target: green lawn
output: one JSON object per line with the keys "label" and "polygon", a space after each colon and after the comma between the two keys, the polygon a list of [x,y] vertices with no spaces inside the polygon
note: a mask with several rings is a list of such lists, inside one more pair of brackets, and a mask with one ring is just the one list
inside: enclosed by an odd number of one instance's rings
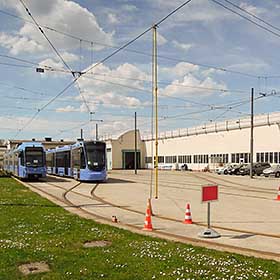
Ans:
{"label": "green lawn", "polygon": [[[150,279],[280,279],[280,263],[272,261],[256,259],[233,254],[224,253],[143,236],[109,226],[97,224],[93,221],[80,218],[74,215],[33,193],[20,184],[10,178],[0,178],[0,280],[12,279],[98,279],[129,279],[133,280]],[[45,261],[50,265],[51,271],[46,273],[22,276],[17,267],[22,263]],[[97,248],[83,248],[83,243],[90,240],[105,240],[113,242],[110,246]]]}

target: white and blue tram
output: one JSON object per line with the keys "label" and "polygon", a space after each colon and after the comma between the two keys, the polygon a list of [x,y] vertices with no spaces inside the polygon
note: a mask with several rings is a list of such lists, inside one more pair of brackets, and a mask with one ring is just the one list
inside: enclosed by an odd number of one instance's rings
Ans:
{"label": "white and blue tram", "polygon": [[106,162],[106,143],[99,141],[78,141],[76,144],[70,145],[48,150],[46,151],[47,173],[60,176],[67,176],[72,177],[77,180],[84,181],[104,181],[107,179]]}
{"label": "white and blue tram", "polygon": [[5,170],[22,179],[42,178],[46,177],[46,155],[44,147],[41,143],[35,142],[24,142],[20,144],[15,148],[9,151],[4,155],[4,170]]}

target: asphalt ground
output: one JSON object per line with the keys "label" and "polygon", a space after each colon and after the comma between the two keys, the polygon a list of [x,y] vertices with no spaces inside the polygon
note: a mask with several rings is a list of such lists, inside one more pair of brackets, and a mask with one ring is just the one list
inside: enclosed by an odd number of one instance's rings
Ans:
{"label": "asphalt ground", "polygon": [[[147,200],[151,196],[153,214],[152,219],[153,230],[152,235],[222,250],[239,252],[243,254],[280,260],[280,201],[276,200],[280,179],[259,177],[251,179],[247,176],[218,175],[211,173],[179,171],[159,171],[159,194],[158,199],[154,199],[154,174],[149,170],[139,170],[137,175],[132,171],[117,170],[109,172],[109,180],[105,183],[80,183],[71,179],[49,176],[46,181],[27,183],[29,187],[59,204],[71,211],[81,215],[114,225],[124,227],[134,231],[141,232],[144,225]],[[207,204],[201,202],[201,187],[210,184],[217,184],[219,188],[219,200],[211,203],[211,227],[221,234],[221,238],[209,239],[201,238],[197,235],[207,227]],[[190,203],[193,224],[183,224],[186,207],[186,203]],[[117,216],[118,224],[111,222],[112,216]]]}

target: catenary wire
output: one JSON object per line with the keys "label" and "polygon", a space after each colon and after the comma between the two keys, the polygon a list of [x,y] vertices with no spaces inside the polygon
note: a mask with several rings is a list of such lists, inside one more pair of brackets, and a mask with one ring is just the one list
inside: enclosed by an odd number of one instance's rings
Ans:
{"label": "catenary wire", "polygon": [[[191,61],[178,59],[165,56],[161,55],[158,55],[158,58],[179,62],[185,62],[190,64],[199,66],[204,68],[213,69],[215,69],[224,72],[246,76],[254,78],[262,77],[266,77],[262,75],[255,75],[239,71],[237,71],[218,66],[204,64]],[[115,46],[98,42],[79,37],[53,28],[46,25],[40,25],[44,28],[57,33],[71,38],[77,40],[89,43],[92,45],[94,44],[106,47],[115,48],[119,48],[119,46]],[[0,9],[0,13],[4,14],[8,16],[13,17],[34,25],[34,23],[24,18],[19,16]],[[134,50],[127,48],[125,51],[139,54],[147,56],[151,56],[151,54],[136,50]]]}
{"label": "catenary wire", "polygon": [[[141,37],[145,35],[147,33],[156,25],[157,26],[159,25],[176,12],[184,6],[191,2],[191,0],[188,0],[174,10],[172,11],[163,18],[158,21],[155,25],[150,27],[145,30],[133,39],[128,42],[116,50],[111,54],[107,56],[98,62],[94,65],[87,69],[85,73],[89,72],[94,68],[103,63],[118,53],[122,50],[126,48]],[[61,91],[53,98],[40,109],[19,131],[16,136],[32,122],[42,110],[43,110],[57,98],[61,95],[77,81],[81,76],[78,76],[72,81]],[[26,7],[23,2],[23,0],[20,0],[23,5],[26,9],[28,13],[29,13],[28,9]],[[38,25],[35,20],[33,21]],[[41,29],[39,25],[39,29]],[[30,16],[32,17],[31,13]]]}
{"label": "catenary wire", "polygon": [[245,9],[239,6],[228,0],[223,0],[226,2],[236,8],[240,10],[258,20],[272,28],[278,31],[280,31],[280,28],[259,17]]}
{"label": "catenary wire", "polygon": [[232,9],[228,7],[220,2],[216,0],[209,0],[229,11],[235,14],[248,21],[262,29],[280,38],[280,34],[262,25],[247,17]]}
{"label": "catenary wire", "polygon": [[27,13],[31,18],[32,20],[38,28],[39,30],[45,38],[51,47],[63,63],[66,67],[72,74],[72,69],[70,67],[63,58],[55,47],[49,39],[48,37],[32,15],[30,11],[26,5],[23,0],[19,0],[25,9]]}

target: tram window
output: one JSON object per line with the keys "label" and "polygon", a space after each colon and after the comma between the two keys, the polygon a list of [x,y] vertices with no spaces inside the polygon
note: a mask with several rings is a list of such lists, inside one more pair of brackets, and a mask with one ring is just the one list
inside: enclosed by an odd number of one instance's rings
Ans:
{"label": "tram window", "polygon": [[72,164],[73,168],[80,168],[80,153],[79,149],[72,149]]}
{"label": "tram window", "polygon": [[259,162],[260,160],[260,153],[257,153],[256,156],[256,161]]}
{"label": "tram window", "polygon": [[264,153],[261,153],[260,160],[260,162],[264,162]]}

